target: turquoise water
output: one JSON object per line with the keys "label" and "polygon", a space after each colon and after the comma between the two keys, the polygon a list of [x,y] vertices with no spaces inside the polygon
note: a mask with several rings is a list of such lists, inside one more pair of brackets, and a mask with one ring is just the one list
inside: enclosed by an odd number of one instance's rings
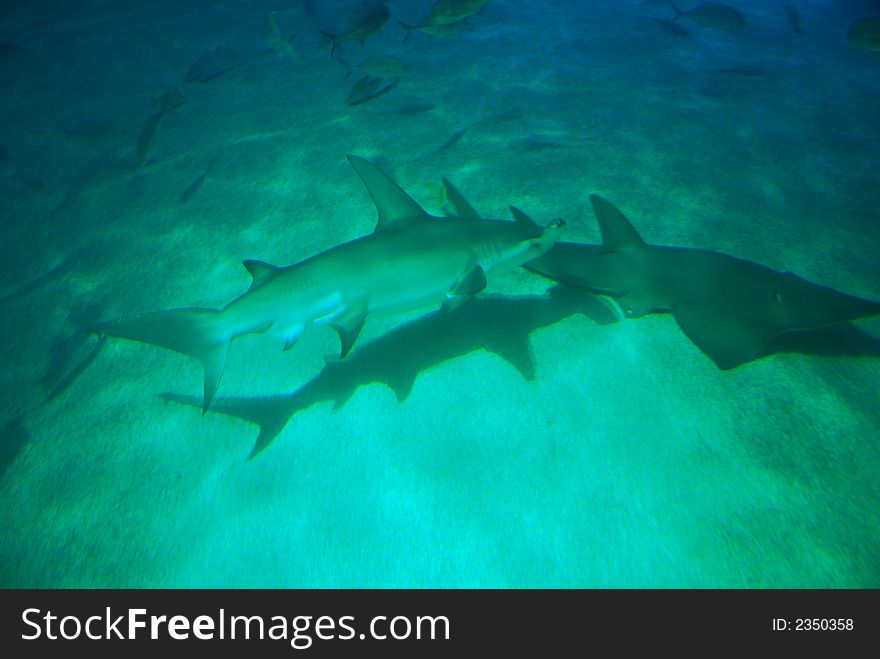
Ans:
{"label": "turquoise water", "polygon": [[[747,20],[743,30],[720,31],[681,17],[687,36],[673,34],[651,19],[675,17],[668,3],[630,0],[571,2],[494,0],[458,34],[433,38],[401,29],[428,16],[431,1],[390,1],[391,19],[362,45],[346,39],[337,52],[350,65],[392,55],[407,66],[394,88],[362,104],[345,104],[362,71],[348,72],[320,32],[344,32],[356,2],[129,2],[6,2],[0,10],[0,219],[5,230],[0,250],[0,585],[23,587],[880,587],[880,320],[875,318],[790,341],[762,359],[722,372],[684,336],[669,313],[619,321],[612,308],[587,293],[561,290],[521,268],[490,279],[488,289],[453,313],[429,309],[369,318],[352,353],[339,361],[337,336],[326,327],[308,331],[291,351],[258,334],[235,340],[214,407],[201,416],[202,373],[198,361],[145,344],[111,338],[101,347],[81,329],[99,320],[180,306],[220,307],[248,288],[243,258],[287,265],[373,231],[376,209],[344,156],[352,152],[377,162],[431,213],[444,213],[443,176],[453,181],[484,216],[502,218],[513,203],[542,223],[565,217],[567,241],[600,241],[587,194],[598,192],[622,208],[650,243],[715,249],[869,299],[880,299],[880,114],[880,55],[846,42],[851,22],[880,12],[872,1],[793,0],[805,34],[794,31],[782,3],[729,1]],[[183,95],[139,155],[137,142],[163,91]],[[296,33],[289,50],[267,38],[266,15],[272,10],[283,34]],[[187,71],[204,56],[200,70],[217,74],[187,82]]]}

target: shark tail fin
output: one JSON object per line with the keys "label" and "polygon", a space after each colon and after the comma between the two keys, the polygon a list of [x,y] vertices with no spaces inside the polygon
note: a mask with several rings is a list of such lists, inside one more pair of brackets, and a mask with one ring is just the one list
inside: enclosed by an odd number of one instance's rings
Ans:
{"label": "shark tail fin", "polygon": [[676,14],[673,20],[676,20],[680,18],[685,12],[680,9],[675,3],[670,0],[670,2],[669,3]]}
{"label": "shark tail fin", "polygon": [[645,243],[638,232],[620,210],[610,202],[598,195],[591,194],[590,199],[599,225],[603,240],[603,247],[608,251],[613,251],[624,248],[635,248],[644,247]]}
{"label": "shark tail fin", "polygon": [[104,322],[92,329],[99,334],[139,341],[167,348],[199,359],[204,365],[204,385],[203,414],[207,411],[218,387],[225,367],[230,337],[224,333],[218,320],[221,312],[212,309],[194,308],[181,308],[160,311]]}

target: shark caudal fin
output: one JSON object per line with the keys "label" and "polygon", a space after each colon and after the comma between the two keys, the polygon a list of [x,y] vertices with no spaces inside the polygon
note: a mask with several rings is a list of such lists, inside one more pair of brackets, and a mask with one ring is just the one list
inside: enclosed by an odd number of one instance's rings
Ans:
{"label": "shark caudal fin", "polygon": [[204,387],[203,414],[208,409],[220,382],[225,366],[230,338],[223,333],[218,322],[220,312],[212,309],[192,308],[183,308],[153,312],[105,322],[96,326],[94,330],[99,334],[139,341],[167,348],[199,359],[204,365]]}
{"label": "shark caudal fin", "polygon": [[645,243],[638,232],[620,210],[610,202],[596,194],[591,194],[590,199],[602,234],[603,246],[607,251],[614,251],[625,248],[638,248],[645,247]]}

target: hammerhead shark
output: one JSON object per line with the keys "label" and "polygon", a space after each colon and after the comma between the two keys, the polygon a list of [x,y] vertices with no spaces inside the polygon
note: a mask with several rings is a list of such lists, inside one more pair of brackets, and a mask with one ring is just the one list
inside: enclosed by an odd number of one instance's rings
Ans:
{"label": "hammerhead shark", "polygon": [[[594,193],[590,198],[602,235],[602,245],[558,242],[550,250],[525,264],[525,268],[563,284],[575,286],[614,299],[626,318],[636,318],[655,312],[671,312],[679,326],[692,342],[720,368],[726,370],[760,357],[774,338],[786,333],[810,330],[880,314],[880,303],[846,294],[805,280],[789,272],[779,272],[757,263],[710,250],[650,245],[646,243],[624,214],[611,203]],[[444,180],[448,198],[459,215],[474,217],[478,214],[455,187]]]}
{"label": "hammerhead shark", "polygon": [[444,218],[431,216],[387,175],[363,158],[349,154],[348,159],[366,187],[379,213],[375,232],[337,246],[289,266],[279,267],[251,259],[242,262],[254,280],[248,290],[221,309],[183,308],[158,311],[100,323],[94,328],[97,333],[150,343],[201,359],[204,366],[203,414],[209,407],[224,371],[229,344],[236,337],[252,333],[266,333],[281,340],[285,350],[291,348],[306,328],[312,325],[330,325],[340,336],[342,358],[351,350],[369,314],[411,310],[438,304],[451,310],[486,287],[488,275],[514,268],[548,250],[558,238],[565,223],[560,218],[541,228],[519,210],[514,211],[515,222],[469,218]]}

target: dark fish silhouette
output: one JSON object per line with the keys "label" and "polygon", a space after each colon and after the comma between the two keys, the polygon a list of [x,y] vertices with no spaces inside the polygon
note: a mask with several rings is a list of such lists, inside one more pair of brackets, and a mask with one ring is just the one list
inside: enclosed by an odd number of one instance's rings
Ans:
{"label": "dark fish silhouette", "polygon": [[621,211],[601,197],[591,194],[591,200],[603,237],[603,245],[559,243],[546,254],[526,264],[526,268],[562,283],[574,285],[616,299],[626,317],[635,318],[654,312],[671,312],[682,330],[719,368],[729,369],[759,357],[772,339],[782,334],[843,323],[880,313],[880,303],[846,294],[805,280],[789,272],[779,272],[753,262],[708,250],[647,245]]}
{"label": "dark fish silhouette", "polygon": [[406,32],[404,42],[405,44],[413,31],[421,32],[432,38],[435,37],[454,36],[465,31],[469,28],[468,20],[464,19],[454,23],[439,24],[421,23],[413,26],[402,21],[397,22]]}
{"label": "dark fish silhouette", "polygon": [[694,8],[685,11],[678,8],[674,3],[670,2],[676,13],[675,20],[683,16],[688,17],[702,27],[725,31],[736,31],[745,27],[746,23],[745,19],[740,12],[729,6],[712,2],[706,2]]}
{"label": "dark fish silhouette", "polygon": [[389,83],[382,86],[385,79],[368,76],[362,76],[352,87],[346,99],[346,105],[352,106],[362,104],[375,99],[391,91],[399,82],[399,78],[395,78]]}
{"label": "dark fish silhouette", "polygon": [[160,127],[165,115],[165,111],[163,110],[152,114],[146,119],[139,135],[136,150],[136,157],[138,165],[143,166],[150,160],[153,154],[158,133]]}
{"label": "dark fish silhouette", "polygon": [[137,162],[139,166],[143,166],[151,159],[160,128],[166,115],[185,103],[183,96],[176,91],[170,90],[153,99],[151,103],[154,107],[160,107],[159,111],[150,115],[145,121],[138,138],[136,153]]}
{"label": "dark fish silhouette", "polygon": [[673,36],[681,38],[687,38],[690,34],[687,30],[676,22],[658,18],[652,18],[652,21],[667,34]]}
{"label": "dark fish silhouette", "polygon": [[242,54],[226,49],[218,48],[203,55],[190,66],[185,76],[185,82],[207,82],[245,64],[245,59]]}
{"label": "dark fish silhouette", "polygon": [[345,28],[341,34],[334,34],[322,30],[322,34],[332,41],[331,49],[329,55],[333,55],[342,41],[347,40],[358,41],[362,46],[370,36],[381,28],[390,18],[390,13],[383,0],[370,0],[362,3],[349,18]]}
{"label": "dark fish silhouette", "polygon": [[196,194],[201,187],[208,175],[212,167],[213,163],[205,167],[201,174],[194,179],[182,192],[178,201],[181,203],[185,203]]}
{"label": "dark fish silhouette", "polygon": [[442,25],[457,23],[463,20],[479,13],[489,4],[489,0],[437,0],[434,4],[429,15],[423,24]]}
{"label": "dark fish silhouette", "polygon": [[[602,234],[603,245],[557,242],[547,253],[523,265],[527,269],[564,284],[576,286],[615,299],[626,317],[635,318],[654,312],[671,312],[682,330],[719,368],[729,369],[761,356],[772,340],[788,333],[825,327],[880,313],[880,303],[852,296],[805,280],[791,273],[778,272],[759,264],[708,250],[647,245],[625,216],[612,204],[598,195],[590,196]],[[475,210],[449,182],[444,180],[448,198],[461,217],[479,217]]]}
{"label": "dark fish silhouette", "polygon": [[798,11],[792,6],[787,4],[785,7],[786,14],[790,25],[794,32],[802,35],[806,33],[803,30],[801,17]]}

